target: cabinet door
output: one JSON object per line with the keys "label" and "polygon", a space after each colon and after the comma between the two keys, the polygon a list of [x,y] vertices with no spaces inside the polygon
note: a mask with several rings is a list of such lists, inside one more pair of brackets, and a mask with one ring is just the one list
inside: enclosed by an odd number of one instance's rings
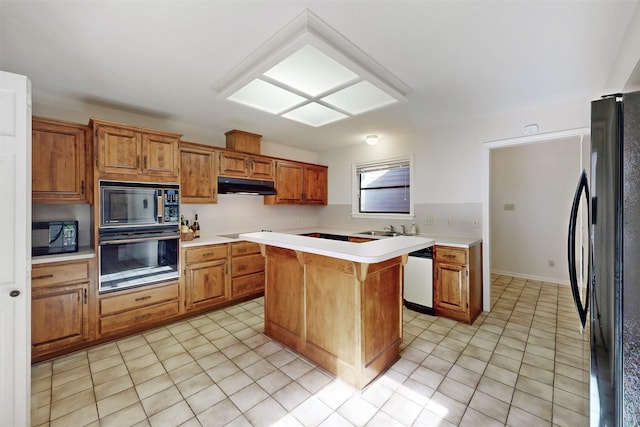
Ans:
{"label": "cabinet door", "polygon": [[310,204],[327,204],[327,185],[328,171],[326,167],[305,165],[304,170],[304,202]]}
{"label": "cabinet door", "polygon": [[225,301],[229,298],[226,276],[226,259],[222,259],[204,263],[200,263],[187,266],[185,271],[186,279],[186,310],[191,310],[215,305]]}
{"label": "cabinet door", "polygon": [[98,168],[100,172],[126,174],[130,174],[134,175],[139,173],[141,167],[140,163],[141,159],[141,137],[140,133],[127,129],[108,126],[98,126],[96,132],[98,155]]}
{"label": "cabinet door", "polygon": [[181,203],[217,203],[216,160],[216,152],[186,148],[181,148],[180,155],[180,199]]}
{"label": "cabinet door", "polygon": [[249,157],[249,177],[256,179],[269,180],[273,180],[274,174],[274,168],[272,159],[256,157]]}
{"label": "cabinet door", "polygon": [[276,186],[277,192],[276,199],[277,203],[300,203],[303,198],[302,190],[303,171],[303,167],[301,164],[285,162],[278,162],[276,174]]}
{"label": "cabinet door", "polygon": [[32,350],[35,356],[40,354],[57,350],[71,345],[80,343],[89,339],[88,311],[87,306],[89,283],[83,283],[74,285],[40,288],[32,290],[32,323],[31,327],[32,335]]}
{"label": "cabinet door", "polygon": [[57,123],[53,121],[34,119],[32,123],[32,201],[36,203],[88,203],[87,194],[88,187],[86,180],[86,137],[88,128],[84,126],[62,123]]}
{"label": "cabinet door", "polygon": [[448,264],[436,263],[435,268],[436,279],[435,298],[436,309],[446,310],[453,312],[463,313],[467,311],[467,283],[466,285],[467,270],[465,266]]}
{"label": "cabinet door", "polygon": [[249,160],[248,156],[238,153],[239,154],[234,153],[220,152],[220,175],[238,177],[248,177],[249,173]]}
{"label": "cabinet door", "polygon": [[178,151],[179,140],[175,137],[163,135],[143,133],[141,136],[142,140],[142,172],[147,175],[162,177],[178,177],[179,163],[179,149]]}

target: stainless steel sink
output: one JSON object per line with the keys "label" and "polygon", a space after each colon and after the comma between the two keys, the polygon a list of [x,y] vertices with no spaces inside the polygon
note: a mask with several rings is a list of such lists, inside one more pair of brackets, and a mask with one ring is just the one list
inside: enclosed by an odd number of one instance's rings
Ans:
{"label": "stainless steel sink", "polygon": [[357,234],[373,236],[382,237],[392,237],[401,235],[403,233],[394,232],[383,230],[367,230],[369,231],[365,231],[357,233]]}

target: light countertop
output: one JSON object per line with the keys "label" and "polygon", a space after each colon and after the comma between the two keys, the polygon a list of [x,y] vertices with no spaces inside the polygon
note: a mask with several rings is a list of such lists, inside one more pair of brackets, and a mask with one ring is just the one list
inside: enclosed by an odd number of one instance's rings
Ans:
{"label": "light countertop", "polygon": [[32,265],[44,264],[48,263],[59,262],[77,261],[78,260],[94,258],[96,254],[92,248],[86,247],[81,247],[78,252],[74,252],[57,254],[50,255],[36,256],[32,257],[31,261]]}
{"label": "light countertop", "polygon": [[[282,233],[296,235],[315,232],[356,237],[365,237],[378,240],[388,240],[390,237],[378,236],[374,236],[361,234],[361,229],[356,230],[338,229],[322,227],[312,227],[310,228],[303,228],[279,230],[273,230]],[[415,236],[402,236],[405,237],[418,237],[433,240],[435,245],[442,246],[448,246],[465,248],[469,248],[483,242],[480,237],[434,236],[425,234],[419,234]],[[181,242],[182,247],[190,247],[211,244],[220,244],[240,241],[245,240],[239,237],[240,234],[254,233],[252,231],[226,235],[222,233],[218,235],[209,234],[197,239],[191,241]]]}
{"label": "light countertop", "polygon": [[369,242],[359,243],[309,237],[296,234],[273,232],[253,232],[239,235],[243,240],[295,250],[362,263],[377,263],[433,245],[434,241],[423,237],[411,236],[399,236],[391,238],[373,240]]}

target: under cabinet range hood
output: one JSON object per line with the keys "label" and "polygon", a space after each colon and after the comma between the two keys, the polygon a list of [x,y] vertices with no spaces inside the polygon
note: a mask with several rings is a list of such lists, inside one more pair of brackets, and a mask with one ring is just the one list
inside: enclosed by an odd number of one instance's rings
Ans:
{"label": "under cabinet range hood", "polygon": [[226,177],[218,177],[218,194],[234,194],[257,195],[276,195],[277,193],[273,181],[258,180]]}

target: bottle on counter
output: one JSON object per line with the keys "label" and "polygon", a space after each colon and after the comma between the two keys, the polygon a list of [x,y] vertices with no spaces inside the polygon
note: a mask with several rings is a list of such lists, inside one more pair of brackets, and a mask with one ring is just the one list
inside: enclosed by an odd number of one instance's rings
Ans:
{"label": "bottle on counter", "polygon": [[195,235],[195,238],[199,238],[200,236],[201,231],[200,230],[200,226],[198,220],[198,215],[196,212],[194,222],[192,227],[194,231]]}
{"label": "bottle on counter", "polygon": [[415,222],[413,222],[411,226],[411,235],[416,235],[417,233],[417,228]]}

